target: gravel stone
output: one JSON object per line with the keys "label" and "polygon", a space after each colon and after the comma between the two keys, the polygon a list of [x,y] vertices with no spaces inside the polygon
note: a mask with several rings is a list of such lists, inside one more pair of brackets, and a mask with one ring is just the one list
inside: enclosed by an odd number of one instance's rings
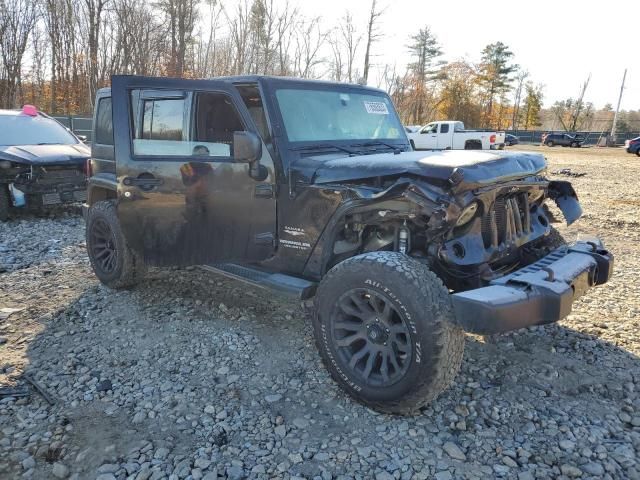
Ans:
{"label": "gravel stone", "polygon": [[452,458],[457,459],[455,460],[465,461],[467,457],[457,445],[452,442],[445,442],[443,448],[448,455]]}
{"label": "gravel stone", "polygon": [[567,476],[571,478],[576,478],[582,476],[583,471],[574,466],[566,464],[565,464],[560,467],[562,474]]}
{"label": "gravel stone", "polygon": [[[574,225],[554,224],[569,241],[580,233],[600,235],[616,257],[615,274],[608,284],[594,288],[573,305],[571,315],[557,324],[539,326],[489,338],[467,335],[464,361],[453,385],[427,407],[405,418],[379,414],[357,403],[338,388],[319,360],[310,325],[297,302],[194,268],[150,269],[145,281],[130,290],[113,291],[99,284],[87,263],[83,220],[74,207],[55,209],[48,215],[26,213],[0,225],[0,310],[1,314],[0,385],[29,388],[29,397],[0,397],[0,478],[96,478],[103,474],[121,480],[217,480],[233,475],[237,478],[312,478],[316,480],[391,478],[395,480],[513,478],[524,480],[555,478],[640,479],[640,293],[637,288],[640,266],[639,182],[640,163],[620,149],[553,149],[521,145],[548,155],[550,172],[568,168],[588,174],[572,180],[585,214]],[[52,407],[22,379],[26,372],[57,401]],[[551,204],[552,212],[562,221],[562,214]]]}
{"label": "gravel stone", "polygon": [[68,477],[69,475],[69,468],[65,465],[61,463],[57,462],[53,464],[52,471],[53,476],[60,479],[64,479]]}
{"label": "gravel stone", "polygon": [[604,470],[603,466],[599,463],[595,462],[590,462],[580,466],[582,471],[588,473],[586,474],[597,476],[601,476],[604,474]]}

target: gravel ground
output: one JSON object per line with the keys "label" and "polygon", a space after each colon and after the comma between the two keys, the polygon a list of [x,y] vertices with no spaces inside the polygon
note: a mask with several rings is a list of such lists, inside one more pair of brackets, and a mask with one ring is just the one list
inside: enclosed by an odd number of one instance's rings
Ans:
{"label": "gravel ground", "polygon": [[[465,359],[454,386],[421,413],[410,417],[383,416],[355,403],[335,386],[318,359],[309,325],[297,305],[195,269],[153,271],[145,283],[131,291],[115,293],[98,284],[91,272],[84,250],[84,224],[75,211],[58,210],[52,217],[25,216],[0,226],[0,384],[26,388],[29,396],[0,398],[0,478],[196,479],[287,478],[434,479],[485,478],[640,478],[640,294],[637,280],[640,273],[640,161],[620,150],[546,148],[551,172],[566,168],[587,175],[573,179],[586,213],[576,226],[561,231],[573,239],[579,231],[600,234],[616,255],[616,275],[609,284],[592,291],[576,305],[572,316],[556,325],[529,329],[487,340],[467,335]],[[53,406],[26,381],[28,375],[52,398]],[[8,307],[22,309],[9,315]]]}

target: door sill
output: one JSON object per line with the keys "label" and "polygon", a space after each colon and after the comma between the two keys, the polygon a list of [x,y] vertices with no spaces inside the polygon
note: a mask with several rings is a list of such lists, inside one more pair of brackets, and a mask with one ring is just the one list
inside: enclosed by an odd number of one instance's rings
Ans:
{"label": "door sill", "polygon": [[215,273],[220,274],[232,279],[239,280],[258,287],[274,291],[288,297],[303,300],[309,299],[314,295],[317,284],[313,282],[300,278],[279,273],[270,273],[248,266],[230,263],[216,263],[218,264],[201,265],[200,268]]}

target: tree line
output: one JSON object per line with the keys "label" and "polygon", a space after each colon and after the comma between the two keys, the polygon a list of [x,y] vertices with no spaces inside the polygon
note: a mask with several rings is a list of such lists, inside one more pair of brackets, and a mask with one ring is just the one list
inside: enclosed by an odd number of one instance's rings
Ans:
{"label": "tree line", "polygon": [[[421,124],[438,119],[456,119],[472,127],[531,129],[542,125],[543,86],[532,81],[527,71],[515,63],[513,53],[502,41],[487,45],[480,53],[479,63],[463,59],[445,63],[443,47],[427,25],[407,37],[406,50],[412,60],[406,65],[378,64],[377,57],[384,37],[381,26],[387,9],[377,0],[372,0],[365,23],[355,22],[352,12],[346,11],[336,26],[327,26],[320,17],[308,15],[285,0],[84,0],[0,0],[0,106],[8,109],[30,102],[52,114],[91,113],[96,90],[109,84],[110,75],[114,73],[197,78],[243,74],[262,74],[327,79],[372,85],[386,90],[392,97],[405,123]],[[584,123],[592,112],[581,98],[556,104],[556,117],[565,119],[570,117],[578,102],[580,106],[574,127]]]}

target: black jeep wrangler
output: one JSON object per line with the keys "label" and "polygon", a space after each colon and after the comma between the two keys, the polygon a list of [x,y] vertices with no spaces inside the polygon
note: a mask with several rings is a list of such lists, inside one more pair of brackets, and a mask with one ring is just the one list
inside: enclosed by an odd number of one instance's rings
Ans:
{"label": "black jeep wrangler", "polygon": [[569,183],[547,180],[544,156],[531,153],[459,151],[413,152],[390,98],[382,91],[356,85],[255,76],[198,80],[113,76],[111,89],[100,90],[97,94],[86,219],[87,250],[96,276],[113,289],[131,286],[143,276],[146,266],[200,265],[212,271],[299,298],[312,309],[315,338],[323,360],[337,382],[354,397],[373,408],[389,412],[409,412],[431,401],[453,381],[463,356],[464,331],[487,335],[557,321],[569,314],[573,302],[590,287],[605,283],[612,275],[613,257],[595,237],[568,246],[551,226],[545,200],[554,200],[570,224],[582,214],[575,192]]}

